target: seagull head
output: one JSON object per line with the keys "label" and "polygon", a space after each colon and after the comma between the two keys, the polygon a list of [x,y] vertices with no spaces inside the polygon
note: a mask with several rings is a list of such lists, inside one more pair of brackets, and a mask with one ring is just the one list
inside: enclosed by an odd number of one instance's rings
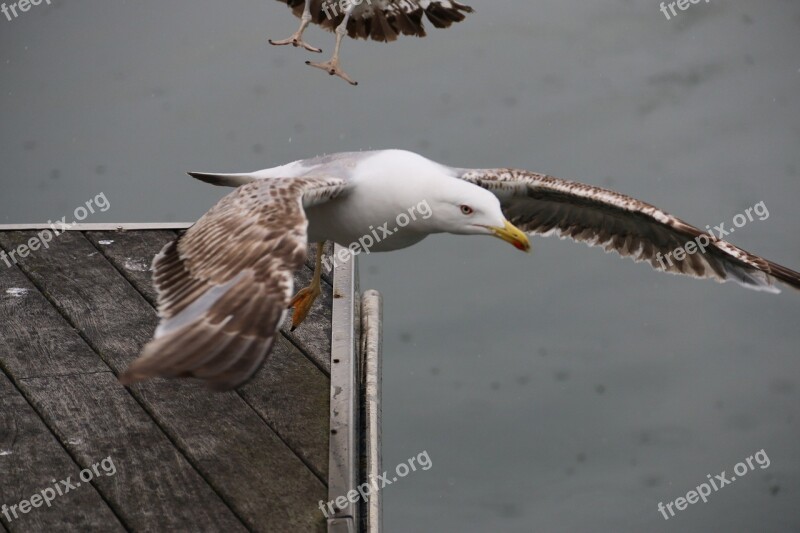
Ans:
{"label": "seagull head", "polygon": [[480,187],[454,178],[446,188],[440,189],[440,193],[432,205],[433,214],[440,231],[456,234],[469,235],[491,235],[511,244],[517,249],[528,252],[531,246],[527,235],[507,220],[502,211],[500,202],[494,194]]}
{"label": "seagull head", "polygon": [[400,212],[410,206],[423,204],[426,208],[421,218],[416,218],[407,229],[421,233],[446,233],[466,235],[491,235],[511,244],[521,251],[530,251],[531,245],[526,234],[507,220],[502,211],[500,201],[493,193],[481,187],[458,178],[456,169],[443,166],[412,152],[400,150],[384,150],[371,159],[364,169],[364,173],[373,179],[361,178],[360,186],[375,198],[383,198],[385,209]]}

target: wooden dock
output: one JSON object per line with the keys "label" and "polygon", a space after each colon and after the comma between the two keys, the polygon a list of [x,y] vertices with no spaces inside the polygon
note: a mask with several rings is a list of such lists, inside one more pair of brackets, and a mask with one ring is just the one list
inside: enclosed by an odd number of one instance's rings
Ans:
{"label": "wooden dock", "polygon": [[[116,380],[152,335],[157,322],[150,267],[153,256],[185,226],[145,225],[92,225],[62,233],[33,251],[38,233],[48,226],[0,226],[0,303],[0,506],[0,532],[63,531],[380,531],[380,498],[349,504],[327,519],[319,505],[347,493],[379,470],[380,301],[374,290],[364,294],[363,329],[355,259],[325,274],[322,295],[303,326],[291,333],[285,326],[269,359],[253,380],[234,392],[212,393],[196,382],[159,379],[125,388]],[[295,287],[304,287],[312,276],[311,262],[296,276]],[[43,503],[48,488],[63,490],[72,489]]]}

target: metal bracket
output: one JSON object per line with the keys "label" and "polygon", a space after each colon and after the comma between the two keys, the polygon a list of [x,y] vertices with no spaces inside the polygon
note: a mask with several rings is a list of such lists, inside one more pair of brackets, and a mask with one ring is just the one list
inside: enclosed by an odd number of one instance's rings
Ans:
{"label": "metal bracket", "polygon": [[[190,222],[177,222],[175,223],[78,223],[71,225],[66,228],[67,231],[114,231],[137,230],[172,230],[187,229],[194,224]],[[29,224],[0,224],[0,231],[11,231],[42,230],[56,228],[59,233],[63,230],[58,224],[36,223]]]}
{"label": "metal bracket", "polygon": [[[363,389],[364,449],[364,482],[376,481],[382,473],[381,438],[382,333],[382,301],[380,293],[374,290],[366,290],[362,296],[361,305],[362,326],[361,335],[361,355],[363,367]],[[365,511],[364,530],[370,533],[380,533],[382,529],[382,498],[380,490],[370,494]]]}
{"label": "metal bracket", "polygon": [[[328,519],[328,533],[343,531],[357,533],[360,529],[358,520],[360,507],[359,499],[353,498],[348,499],[348,493],[352,495],[359,483],[359,414],[360,378],[357,344],[360,332],[360,322],[358,318],[358,301],[356,297],[358,291],[357,258],[351,259],[335,266],[333,278],[332,336],[331,347],[331,368],[329,481],[329,500],[334,502],[335,515]],[[337,244],[334,248],[334,258],[342,248]],[[348,529],[340,529],[346,525]]]}

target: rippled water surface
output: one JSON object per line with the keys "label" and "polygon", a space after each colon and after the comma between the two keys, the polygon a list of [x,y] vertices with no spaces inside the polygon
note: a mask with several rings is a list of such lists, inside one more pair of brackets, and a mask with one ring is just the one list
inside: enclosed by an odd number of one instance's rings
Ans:
{"label": "rippled water surface", "polygon": [[[616,189],[655,204],[699,226],[725,223],[762,201],[770,216],[736,229],[732,242],[795,269],[800,269],[800,4],[788,0],[701,2],[667,21],[655,0],[474,0],[475,13],[459,26],[391,44],[345,42],[343,65],[361,84],[357,89],[303,65],[304,51],[269,47],[266,39],[289,36],[297,24],[287,8],[273,1],[57,1],[40,5],[10,22],[0,15],[0,223],[56,220],[103,192],[111,207],[86,221],[192,221],[225,192],[189,179],[185,170],[246,171],[326,152],[372,148],[403,147],[459,167],[518,166]],[[366,257],[361,261],[362,287],[379,289],[385,297],[384,458],[387,470],[426,450],[434,466],[411,474],[384,490],[386,531],[788,531],[800,529],[800,329],[800,293],[788,290],[777,296],[666,275],[577,244],[536,237],[532,256],[492,239],[437,236],[405,251]],[[736,464],[763,449],[768,462],[666,521],[657,509],[725,470],[730,478]],[[334,38],[311,28],[307,39],[330,52]]]}

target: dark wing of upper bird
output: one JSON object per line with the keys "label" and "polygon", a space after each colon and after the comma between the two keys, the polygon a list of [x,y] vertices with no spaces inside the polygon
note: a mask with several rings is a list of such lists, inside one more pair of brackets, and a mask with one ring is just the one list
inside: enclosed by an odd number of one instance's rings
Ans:
{"label": "dark wing of upper bird", "polygon": [[[465,14],[474,12],[471,7],[453,0],[360,0],[356,0],[357,5],[352,14],[347,26],[348,35],[352,38],[359,38],[387,42],[396,40],[399,35],[412,35],[423,38],[426,34],[423,24],[425,17],[435,28],[446,28],[465,19]],[[339,0],[312,0],[310,8],[313,22],[331,31],[340,25],[344,17]],[[302,15],[306,0],[277,0],[292,8],[294,14],[298,17]]]}

